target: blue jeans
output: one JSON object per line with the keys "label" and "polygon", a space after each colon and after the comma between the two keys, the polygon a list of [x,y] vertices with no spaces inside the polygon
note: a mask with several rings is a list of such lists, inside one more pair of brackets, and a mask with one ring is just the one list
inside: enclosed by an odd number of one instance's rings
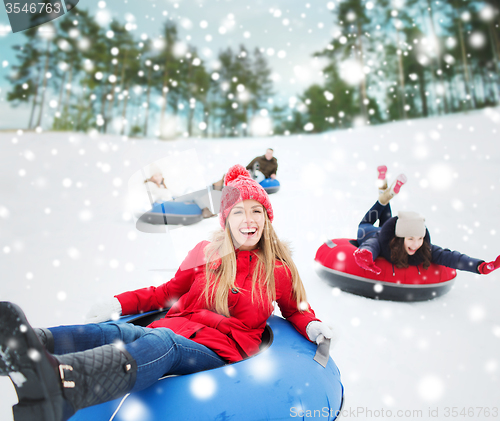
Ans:
{"label": "blue jeans", "polygon": [[129,352],[136,362],[138,367],[136,381],[132,392],[142,390],[153,384],[162,376],[166,374],[187,374],[223,366],[226,362],[214,352],[205,346],[176,334],[172,330],[165,328],[148,328],[126,323],[101,323],[95,324],[53,327],[49,329],[54,337],[54,354],[57,355],[82,351],[113,343],[123,343],[125,350]]}
{"label": "blue jeans", "polygon": [[[359,246],[365,241],[369,238],[373,237],[377,231],[379,231],[383,224],[392,217],[392,213],[390,205],[391,204],[383,205],[377,200],[371,208],[365,215],[361,221],[358,226],[357,240]],[[379,225],[378,227],[374,226],[378,219]]]}

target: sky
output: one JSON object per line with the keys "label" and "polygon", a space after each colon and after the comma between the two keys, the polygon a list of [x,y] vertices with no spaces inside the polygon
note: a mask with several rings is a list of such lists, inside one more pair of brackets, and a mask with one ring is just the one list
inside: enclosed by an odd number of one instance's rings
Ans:
{"label": "sky", "polygon": [[[163,23],[171,17],[177,24],[181,40],[196,46],[202,57],[212,68],[215,64],[216,58],[219,51],[229,46],[235,48],[243,43],[249,50],[257,47],[265,49],[273,73],[276,101],[287,102],[290,96],[300,95],[304,89],[313,83],[322,81],[321,72],[324,62],[313,58],[312,54],[325,48],[333,37],[334,30],[332,8],[333,2],[324,0],[307,2],[295,0],[275,0],[271,2],[264,1],[218,0],[143,1],[115,0],[102,1],[92,0],[81,0],[77,8],[87,9],[94,14],[101,12],[102,16],[114,17],[122,23],[130,22],[138,26],[133,32],[137,38],[143,34],[154,38],[160,34]],[[29,107],[20,107],[12,109],[5,99],[8,89],[6,77],[12,70],[12,65],[16,62],[12,46],[18,44],[23,44],[25,38],[22,32],[12,34],[5,8],[0,8],[0,128],[21,128],[26,124],[29,117]],[[72,14],[68,14],[58,19],[68,19]]]}

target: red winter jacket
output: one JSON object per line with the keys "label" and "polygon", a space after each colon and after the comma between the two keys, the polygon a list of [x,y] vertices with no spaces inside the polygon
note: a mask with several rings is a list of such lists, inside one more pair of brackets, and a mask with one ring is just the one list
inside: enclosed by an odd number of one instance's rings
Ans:
{"label": "red winter jacket", "polygon": [[[252,278],[257,260],[255,251],[236,251],[237,269],[235,284],[236,288],[229,293],[229,304],[230,318],[208,309],[205,300],[204,290],[206,282],[204,249],[210,242],[204,241],[191,250],[175,275],[170,281],[158,287],[150,287],[124,293],[116,296],[120,302],[123,315],[134,314],[172,306],[164,318],[149,324],[151,328],[166,327],[176,333],[208,347],[228,362],[235,362],[258,352],[262,334],[267,321],[273,310],[272,302],[262,302],[258,289],[254,297],[254,304],[251,300]],[[275,272],[276,300],[284,317],[307,339],[306,328],[308,323],[317,319],[312,309],[301,313],[297,308],[296,301],[292,295],[292,280],[290,270],[277,262]]]}

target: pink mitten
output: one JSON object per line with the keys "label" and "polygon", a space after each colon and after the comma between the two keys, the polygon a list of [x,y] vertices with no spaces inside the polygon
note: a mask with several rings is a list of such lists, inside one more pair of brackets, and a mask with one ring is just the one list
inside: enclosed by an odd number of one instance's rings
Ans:
{"label": "pink mitten", "polygon": [[364,249],[358,249],[354,253],[354,258],[357,264],[362,268],[370,271],[378,275],[381,273],[381,269],[374,264],[373,257],[372,253],[368,250]]}
{"label": "pink mitten", "polygon": [[488,274],[497,269],[500,267],[500,256],[498,256],[495,261],[489,262],[484,262],[479,265],[478,269],[480,273],[484,275]]}

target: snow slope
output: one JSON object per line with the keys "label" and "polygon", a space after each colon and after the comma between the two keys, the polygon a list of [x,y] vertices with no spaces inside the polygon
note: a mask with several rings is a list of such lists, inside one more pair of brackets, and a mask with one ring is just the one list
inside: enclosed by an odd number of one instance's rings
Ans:
{"label": "snow slope", "polygon": [[[317,248],[328,238],[355,236],[358,221],[377,198],[375,166],[387,163],[390,180],[403,171],[410,180],[393,202],[393,210],[416,210],[424,215],[434,243],[491,261],[500,253],[498,242],[500,198],[500,109],[473,113],[349,130],[320,135],[230,140],[182,140],[165,143],[153,140],[124,140],[117,136],[94,136],[70,133],[0,133],[1,184],[0,189],[0,300],[11,300],[22,306],[34,327],[80,323],[91,304],[117,293],[167,281],[189,248],[219,227],[217,217],[163,234],[139,233],[126,206],[128,178],[142,167],[155,160],[195,148],[208,184],[218,179],[231,163],[245,164],[272,146],[279,161],[280,192],[271,197],[275,213],[274,225],[280,237],[289,240],[310,301],[318,316],[335,327],[338,341],[331,354],[340,369],[346,391],[346,418],[366,419],[383,418],[390,410],[394,419],[448,419],[447,410],[473,408],[473,419],[490,419],[494,406],[500,406],[500,306],[500,270],[488,276],[459,272],[454,289],[444,297],[421,303],[400,303],[375,301],[333,290],[314,273],[313,260]],[[12,420],[10,406],[18,401],[8,378],[0,378],[0,420]],[[478,415],[479,407],[490,408],[490,417]]]}

